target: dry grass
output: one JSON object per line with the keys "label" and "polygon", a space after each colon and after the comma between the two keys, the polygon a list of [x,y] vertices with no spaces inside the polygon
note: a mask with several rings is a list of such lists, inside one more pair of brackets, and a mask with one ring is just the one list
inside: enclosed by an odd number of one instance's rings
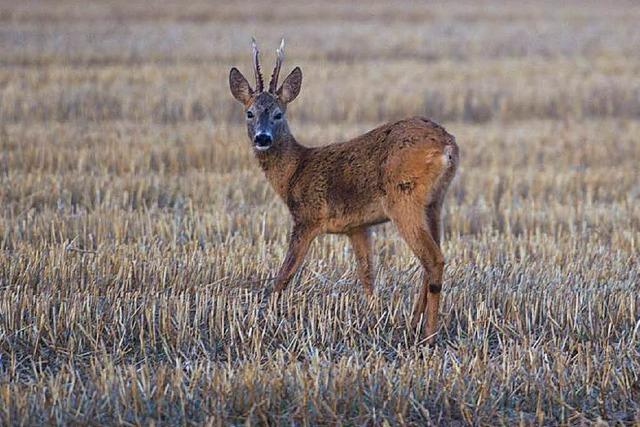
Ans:
{"label": "dry grass", "polygon": [[[640,179],[640,41],[638,4],[469,3],[390,6],[382,2],[359,7],[345,3],[296,5],[169,3],[153,6],[132,2],[85,4],[71,2],[3,4],[0,17],[0,424],[340,424],[552,424],[640,423]],[[390,225],[376,228],[377,294],[372,300],[362,299],[347,241],[336,236],[319,239],[286,294],[279,301],[263,299],[261,291],[282,260],[289,219],[252,159],[238,107],[227,92],[228,67],[238,65],[249,74],[249,36],[256,33],[267,54],[282,32],[289,37],[288,65],[300,64],[305,74],[302,96],[289,110],[293,132],[309,146],[345,139],[394,118],[421,113],[442,121],[462,146],[462,165],[447,201],[444,251],[447,259],[439,339],[434,347],[422,346],[406,325],[419,279],[417,263]]]}

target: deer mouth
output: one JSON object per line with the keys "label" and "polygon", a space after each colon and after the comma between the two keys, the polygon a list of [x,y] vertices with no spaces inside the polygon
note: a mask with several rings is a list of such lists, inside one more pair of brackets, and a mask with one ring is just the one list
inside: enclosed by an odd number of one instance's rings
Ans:
{"label": "deer mouth", "polygon": [[272,144],[270,143],[265,145],[259,144],[255,144],[255,149],[259,151],[265,151],[271,148]]}
{"label": "deer mouth", "polygon": [[261,133],[257,135],[256,135],[254,139],[254,146],[256,150],[261,151],[265,151],[271,148],[273,141],[272,136],[266,133]]}

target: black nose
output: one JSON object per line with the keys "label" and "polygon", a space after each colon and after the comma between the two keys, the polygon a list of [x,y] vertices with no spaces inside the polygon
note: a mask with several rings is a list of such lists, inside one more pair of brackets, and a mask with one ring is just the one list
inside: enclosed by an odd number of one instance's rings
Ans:
{"label": "black nose", "polygon": [[259,147],[267,147],[271,145],[272,143],[272,138],[269,134],[261,133],[254,137],[254,143]]}

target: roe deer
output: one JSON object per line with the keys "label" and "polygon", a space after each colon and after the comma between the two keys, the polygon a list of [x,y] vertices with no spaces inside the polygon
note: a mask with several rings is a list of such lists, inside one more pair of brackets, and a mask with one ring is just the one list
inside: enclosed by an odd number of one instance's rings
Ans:
{"label": "roe deer", "polygon": [[432,339],[436,333],[444,260],[440,247],[442,202],[459,162],[458,148],[454,138],[442,127],[425,118],[416,117],[385,124],[350,141],[312,148],[299,144],[290,131],[285,115],[287,105],[297,97],[301,89],[302,73],[299,67],[294,68],[278,89],[278,78],[284,55],[284,39],[277,51],[276,63],[267,91],[264,86],[256,43],[253,39],[253,59],[256,88],[252,87],[237,68],[231,68],[229,79],[231,94],[245,106],[247,128],[255,156],[272,187],[288,206],[293,222],[286,256],[277,276],[273,291],[281,293],[295,273],[314,238],[323,233],[347,234],[357,261],[358,276],[367,294],[372,294],[374,281],[369,227],[389,221],[395,224],[400,234],[420,261],[424,271],[423,284],[413,307],[412,326],[416,327],[426,313],[426,337]]}

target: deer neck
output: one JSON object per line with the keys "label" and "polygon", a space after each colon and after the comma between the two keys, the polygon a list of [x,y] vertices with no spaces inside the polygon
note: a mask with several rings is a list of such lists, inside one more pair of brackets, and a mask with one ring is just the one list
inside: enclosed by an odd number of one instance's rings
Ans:
{"label": "deer neck", "polygon": [[299,144],[292,135],[288,134],[276,146],[264,153],[255,153],[258,161],[265,175],[272,187],[280,196],[286,200],[287,191],[289,187],[289,182],[298,167],[308,148]]}

